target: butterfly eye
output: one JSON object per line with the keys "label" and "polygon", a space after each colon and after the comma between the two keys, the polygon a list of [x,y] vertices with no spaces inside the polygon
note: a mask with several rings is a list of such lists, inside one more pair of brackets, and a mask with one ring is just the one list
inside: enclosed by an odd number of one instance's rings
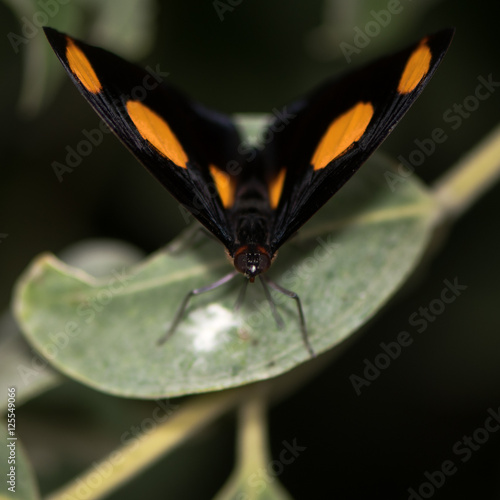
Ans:
{"label": "butterfly eye", "polygon": [[250,281],[253,281],[255,277],[267,271],[271,264],[271,257],[267,251],[263,247],[251,245],[246,245],[241,247],[235,252],[233,264],[236,269],[250,279]]}

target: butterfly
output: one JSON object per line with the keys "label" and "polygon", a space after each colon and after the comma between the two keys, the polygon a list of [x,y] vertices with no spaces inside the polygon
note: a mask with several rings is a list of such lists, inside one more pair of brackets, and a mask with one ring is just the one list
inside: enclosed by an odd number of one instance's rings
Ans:
{"label": "butterfly", "polygon": [[185,96],[151,68],[143,69],[105,50],[87,44],[50,28],[43,28],[54,51],[77,88],[107,125],[146,168],[224,247],[234,269],[214,283],[191,291],[186,295],[162,343],[175,331],[192,297],[221,286],[241,274],[246,278],[245,284],[259,278],[278,325],[282,326],[282,321],[273,302],[269,288],[284,294],[296,301],[303,342],[310,355],[315,356],[309,339],[301,301],[296,292],[284,288],[270,279],[267,274],[281,246],[345,184],[390,133],[429,82],[451,43],[454,29],[446,29],[425,37],[402,51],[378,60],[339,78],[333,78],[274,115],[268,126],[267,141],[262,149],[245,144],[230,117],[207,108]]}

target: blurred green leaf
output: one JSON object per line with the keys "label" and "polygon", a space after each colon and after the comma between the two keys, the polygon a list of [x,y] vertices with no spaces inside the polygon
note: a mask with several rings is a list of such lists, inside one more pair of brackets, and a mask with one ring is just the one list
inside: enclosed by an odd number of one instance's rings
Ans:
{"label": "blurred green leaf", "polygon": [[[303,345],[295,303],[284,296],[273,295],[287,326],[279,331],[259,286],[250,286],[242,310],[236,313],[233,305],[243,279],[194,299],[178,329],[165,345],[159,347],[156,342],[166,331],[185,294],[190,290],[215,281],[232,269],[218,243],[208,240],[196,248],[189,248],[178,256],[162,250],[141,264],[127,269],[117,268],[108,278],[98,279],[64,264],[51,255],[44,255],[35,260],[20,279],[15,294],[15,313],[27,339],[62,372],[102,391],[127,396],[148,398],[200,392],[237,386],[278,375],[310,359]],[[277,282],[298,292],[302,299],[312,346],[318,354],[335,346],[367,321],[394,293],[416,265],[430,236],[435,205],[417,180],[408,180],[392,193],[384,177],[392,165],[375,156],[327,206],[322,209],[281,252],[269,274]]]}
{"label": "blurred green leaf", "polygon": [[95,0],[73,0],[70,4],[55,2],[40,2],[36,0],[2,0],[20,21],[18,29],[9,33],[7,37],[15,53],[23,58],[23,74],[19,100],[19,111],[27,117],[35,116],[44,106],[48,106],[66,77],[60,69],[60,64],[43,35],[42,27],[48,25],[79,38],[84,38],[89,42],[101,45],[132,60],[140,57],[149,51],[153,44],[156,33],[155,27],[157,8],[156,0],[113,0],[106,2]]}
{"label": "blurred green leaf", "polygon": [[[420,23],[423,16],[429,15],[429,11],[443,0],[423,0],[419,2],[389,2],[385,0],[323,0],[322,23],[310,31],[305,41],[310,55],[315,58],[321,60],[347,59],[348,64],[362,54],[375,38],[377,50],[382,51],[394,50],[394,44]],[[374,52],[372,47],[361,57],[360,61],[368,56],[373,57]]]}
{"label": "blurred green leaf", "polygon": [[156,37],[157,28],[156,24],[159,7],[157,0],[109,0],[105,2],[98,0],[84,0],[85,5],[93,10],[95,16],[94,21],[90,27],[88,38],[89,42],[98,44],[104,48],[116,53],[129,60],[136,60],[147,54],[153,47]]}

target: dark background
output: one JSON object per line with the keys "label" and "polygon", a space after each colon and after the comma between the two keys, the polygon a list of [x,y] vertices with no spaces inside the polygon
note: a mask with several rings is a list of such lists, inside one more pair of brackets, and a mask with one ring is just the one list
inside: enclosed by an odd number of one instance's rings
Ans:
{"label": "dark background", "polygon": [[[437,254],[418,272],[413,286],[384,310],[337,362],[292,397],[270,410],[271,447],[278,457],[284,439],[308,448],[278,477],[295,498],[314,498],[321,489],[336,499],[407,498],[410,486],[418,490],[426,471],[434,472],[449,458],[457,464],[458,470],[432,498],[500,498],[500,432],[493,433],[465,464],[452,452],[455,443],[484,425],[488,409],[500,407],[499,235],[498,222],[500,186],[493,187],[453,225]],[[446,110],[475,92],[478,76],[500,81],[498,22],[499,2],[455,0],[420,3],[400,0],[404,9],[348,65],[344,57],[318,59],[310,48],[314,30],[325,21],[325,2],[244,0],[220,20],[211,2],[144,2],[144,9],[156,5],[158,10],[142,28],[150,35],[151,49],[144,44],[140,61],[170,71],[169,80],[203,103],[229,113],[246,111],[265,112],[289,102],[329,76],[396,49],[442,27],[455,26],[458,31],[447,57],[426,91],[382,148],[390,154],[407,156],[415,147],[414,140],[428,137],[436,126],[449,130],[449,137],[416,171],[429,185],[475,145],[499,122],[500,90],[495,93],[454,132],[442,119]],[[157,250],[185,226],[171,197],[144,171],[114,137],[108,136],[77,169],[58,182],[50,163],[64,160],[66,146],[80,142],[83,130],[98,127],[99,120],[55,63],[50,70],[60,73],[60,86],[54,81],[51,95],[42,92],[41,109],[21,112],[18,103],[28,49],[24,44],[16,55],[7,37],[8,32],[21,33],[20,20],[4,4],[0,4],[2,74],[0,138],[2,146],[0,232],[9,235],[0,241],[1,303],[7,309],[14,280],[39,252],[57,252],[70,244],[89,237],[112,237],[131,242],[147,252]],[[148,404],[99,395],[71,381],[26,406],[22,412],[27,435],[24,442],[45,493],[118,445],[117,437]],[[232,421],[229,417],[150,470],[114,497],[135,499],[140,493],[169,492],[172,498],[210,498],[221,486],[231,467],[234,442]],[[408,316],[440,295],[444,280],[455,278],[469,288],[432,323],[373,384],[357,396],[348,378],[353,373],[361,375],[365,358],[372,360],[380,351],[379,343],[392,341],[401,330],[409,330]],[[341,40],[352,43],[355,25],[361,28],[371,19],[369,11],[387,8],[388,2],[343,2],[359,14],[346,22],[338,11],[331,41],[321,43],[324,50],[337,48]],[[65,4],[48,24],[66,31],[66,13],[72,9],[79,21],[77,36],[111,47],[90,32],[94,15],[84,1]],[[40,76],[49,53],[41,30],[28,42],[40,47],[38,58]],[[126,21],[110,17],[110,31]],[[35,89],[36,77],[27,83]]]}

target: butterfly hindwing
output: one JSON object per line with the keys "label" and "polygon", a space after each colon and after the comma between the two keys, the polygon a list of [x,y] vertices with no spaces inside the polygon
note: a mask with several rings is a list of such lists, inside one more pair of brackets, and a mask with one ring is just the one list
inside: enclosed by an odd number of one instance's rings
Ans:
{"label": "butterfly hindwing", "polygon": [[342,78],[327,82],[304,99],[287,107],[291,120],[283,130],[275,134],[266,151],[281,176],[282,186],[276,208],[274,227],[272,233],[271,247],[276,250],[310,218],[360,167],[394,128],[427,84],[444,56],[453,36],[454,30],[448,29],[429,36],[397,54],[381,59]]}
{"label": "butterfly hindwing", "polygon": [[209,110],[189,99],[163,80],[167,75],[159,71],[148,71],[128,62],[109,52],[74,39],[51,28],[45,28],[46,36],[64,67],[80,91],[109,127],[153,175],[165,187],[201,222],[227,247],[231,245],[233,236],[228,229],[225,209],[231,198],[234,184],[224,170],[229,157],[234,159],[240,139],[236,128],[227,116]]}

